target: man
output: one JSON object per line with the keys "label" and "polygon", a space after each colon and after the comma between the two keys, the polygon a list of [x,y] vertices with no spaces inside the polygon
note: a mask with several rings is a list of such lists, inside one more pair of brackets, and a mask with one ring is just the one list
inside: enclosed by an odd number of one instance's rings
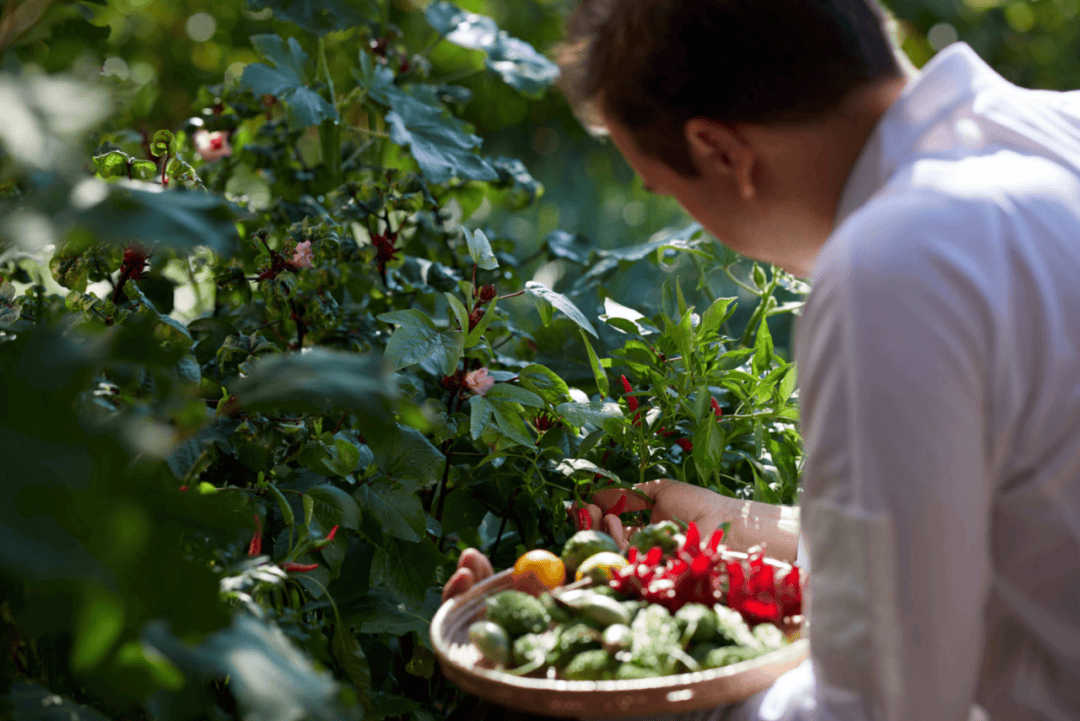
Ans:
{"label": "man", "polygon": [[964,44],[953,44],[917,73],[905,71],[888,43],[884,14],[873,0],[585,0],[571,20],[565,79],[568,96],[583,117],[604,127],[649,189],[673,196],[718,239],[740,252],[813,279],[797,333],[805,459],[801,515],[811,563],[811,660],[748,702],[694,718],[863,720],[1080,719],[1080,245],[1080,94],[1024,90],[1007,83]]}

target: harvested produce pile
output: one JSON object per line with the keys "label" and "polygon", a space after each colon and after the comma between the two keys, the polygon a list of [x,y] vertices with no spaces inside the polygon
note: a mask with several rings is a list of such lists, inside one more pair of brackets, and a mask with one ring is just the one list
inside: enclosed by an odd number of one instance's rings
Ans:
{"label": "harvested produce pile", "polygon": [[[515,589],[492,594],[486,601],[486,619],[471,624],[468,637],[492,665],[515,675],[535,674],[572,680],[636,679],[711,669],[753,658],[789,643],[781,628],[802,612],[799,570],[794,568],[779,580],[759,549],[744,560],[734,558],[722,544],[723,532],[718,530],[704,544],[692,522],[683,535],[676,523],[666,522],[643,528],[632,537],[626,555],[617,554],[615,541],[605,534],[590,530],[577,533],[565,545],[561,558],[546,551],[531,551],[520,558],[513,573]],[[564,581],[591,579],[592,587],[563,588]]]}

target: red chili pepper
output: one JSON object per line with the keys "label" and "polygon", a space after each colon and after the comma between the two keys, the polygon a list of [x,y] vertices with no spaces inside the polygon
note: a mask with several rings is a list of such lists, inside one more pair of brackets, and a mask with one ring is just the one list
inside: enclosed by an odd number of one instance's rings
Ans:
{"label": "red chili pepper", "polygon": [[318,564],[302,564],[289,562],[287,563],[281,564],[281,568],[286,572],[308,572],[318,568]]}
{"label": "red chili pepper", "polygon": [[624,390],[627,395],[627,400],[630,412],[635,412],[633,421],[633,425],[636,426],[640,425],[640,412],[638,412],[639,404],[638,398],[629,394],[633,393],[633,388],[624,374],[620,376]]}
{"label": "red chili pepper", "polygon": [[577,523],[579,530],[592,530],[592,519],[587,509],[583,508],[579,508],[577,511]]}
{"label": "red chili pepper", "polygon": [[693,447],[692,442],[687,438],[681,438],[676,441],[676,444],[680,446],[685,453],[691,453]]}
{"label": "red chili pepper", "polygon": [[259,556],[262,551],[262,529],[261,520],[256,513],[254,517],[257,529],[250,542],[248,552],[248,556],[251,557]]}
{"label": "red chili pepper", "polygon": [[604,515],[611,515],[618,516],[626,511],[627,501],[627,497],[625,493],[620,496],[619,500],[608,509],[609,510],[604,511]]}
{"label": "red chili pepper", "polygon": [[327,535],[321,540],[316,542],[314,548],[319,549],[323,548],[329,544],[334,538],[339,526],[335,525]]}
{"label": "red chili pepper", "polygon": [[635,411],[638,409],[639,403],[638,399],[634,396],[628,394],[634,393],[632,386],[624,374],[620,376],[624,391],[627,395],[627,399],[630,410]]}
{"label": "red chili pepper", "polygon": [[724,530],[721,528],[717,528],[713,533],[707,545],[708,550],[710,555],[715,555],[719,546],[723,539],[724,535]]}
{"label": "red chili pepper", "polygon": [[714,412],[714,414],[717,419],[721,418],[723,414],[721,408],[719,404],[715,398],[711,398],[711,407]]}
{"label": "red chili pepper", "polygon": [[[762,548],[752,552],[746,562],[723,561],[720,545],[724,535],[721,528],[712,533],[707,544],[703,546],[697,526],[691,522],[679,549],[665,561],[662,549],[656,546],[643,558],[638,549],[632,547],[628,552],[628,565],[617,571],[609,586],[621,593],[663,605],[674,612],[687,603],[694,602],[710,605],[723,601],[731,608],[740,612],[750,625],[763,622],[779,623],[783,619],[801,613],[801,591],[799,571],[794,567],[778,585],[775,576],[775,568],[764,561]],[[726,577],[728,585],[726,599],[721,589],[721,582]]]}

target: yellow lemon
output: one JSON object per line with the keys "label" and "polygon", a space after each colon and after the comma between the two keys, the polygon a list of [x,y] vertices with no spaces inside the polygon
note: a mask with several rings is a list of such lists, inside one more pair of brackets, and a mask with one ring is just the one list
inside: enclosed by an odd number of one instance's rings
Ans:
{"label": "yellow lemon", "polygon": [[628,560],[619,553],[604,551],[591,556],[581,563],[576,572],[576,580],[580,581],[587,576],[592,578],[596,583],[605,583],[614,578],[616,571],[628,565]]}

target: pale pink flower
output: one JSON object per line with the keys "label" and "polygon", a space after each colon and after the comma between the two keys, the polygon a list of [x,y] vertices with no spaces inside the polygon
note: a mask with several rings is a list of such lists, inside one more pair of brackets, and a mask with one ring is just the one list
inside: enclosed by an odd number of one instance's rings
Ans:
{"label": "pale pink flower", "polygon": [[467,373],[464,380],[465,387],[477,395],[484,396],[496,382],[494,377],[489,377],[487,368],[482,368]]}
{"label": "pale pink flower", "polygon": [[311,241],[305,241],[297,244],[292,257],[291,262],[294,267],[299,268],[304,267],[309,268],[313,268],[313,253],[311,247]]}
{"label": "pale pink flower", "polygon": [[232,149],[228,141],[227,135],[222,131],[209,132],[202,129],[195,132],[192,138],[197,151],[204,161],[213,163],[223,157],[232,156]]}

